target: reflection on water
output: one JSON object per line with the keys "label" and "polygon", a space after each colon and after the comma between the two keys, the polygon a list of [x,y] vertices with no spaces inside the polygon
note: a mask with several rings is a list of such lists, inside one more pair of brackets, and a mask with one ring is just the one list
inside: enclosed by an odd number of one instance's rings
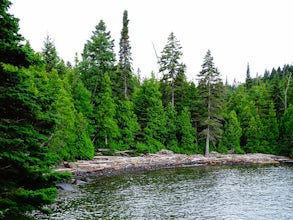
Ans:
{"label": "reflection on water", "polygon": [[109,178],[101,178],[94,180],[90,183],[82,186],[74,192],[62,192],[53,207],[54,214],[47,216],[35,217],[42,219],[160,219],[256,219],[293,219],[293,166],[263,166],[229,167],[201,167],[174,169],[123,175]]}

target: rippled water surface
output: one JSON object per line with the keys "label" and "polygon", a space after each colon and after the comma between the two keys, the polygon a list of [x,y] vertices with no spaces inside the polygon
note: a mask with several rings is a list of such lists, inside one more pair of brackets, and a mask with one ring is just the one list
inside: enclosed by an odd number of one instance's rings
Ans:
{"label": "rippled water surface", "polygon": [[202,167],[173,169],[122,175],[113,177],[94,179],[88,184],[80,186],[75,192],[62,192],[53,207],[54,214],[48,217],[38,217],[44,219],[141,219],[248,219],[280,220],[285,219],[293,219],[293,166],[257,166],[241,167]]}

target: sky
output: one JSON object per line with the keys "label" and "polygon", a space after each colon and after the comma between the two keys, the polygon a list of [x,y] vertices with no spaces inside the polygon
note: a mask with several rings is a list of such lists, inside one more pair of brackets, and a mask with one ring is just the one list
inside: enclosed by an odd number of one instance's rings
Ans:
{"label": "sky", "polygon": [[187,66],[186,73],[189,80],[196,80],[196,76],[201,70],[202,62],[207,50],[211,50],[215,65],[219,70],[224,80],[228,77],[228,82],[232,83],[234,79],[242,83],[245,79],[247,66],[249,62],[251,76],[262,75],[266,69],[270,70],[286,64],[293,64],[293,0],[287,0],[24,0],[11,0],[12,5],[9,12],[19,19],[20,33],[28,40],[35,51],[41,51],[47,34],[53,39],[59,56],[66,61],[73,63],[76,52],[80,56],[86,41],[90,39],[95,28],[101,19],[106,23],[107,28],[115,42],[115,50],[118,54],[120,34],[122,27],[123,10],[128,10],[130,40],[132,49],[133,67],[135,73],[139,67],[142,76],[150,78],[152,70],[159,78],[156,51],[159,56],[167,42],[168,36],[172,31],[181,43],[183,55],[181,61]]}

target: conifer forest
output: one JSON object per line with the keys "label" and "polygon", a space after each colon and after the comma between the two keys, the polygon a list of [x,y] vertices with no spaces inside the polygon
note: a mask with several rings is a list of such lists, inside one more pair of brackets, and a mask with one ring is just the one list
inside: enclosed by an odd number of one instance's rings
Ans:
{"label": "conifer forest", "polygon": [[158,58],[159,73],[147,73],[151,76],[143,79],[132,67],[131,38],[128,27],[130,21],[127,10],[121,16],[121,31],[118,54],[115,54],[114,42],[103,19],[93,29],[91,37],[85,42],[82,54],[77,55],[74,63],[65,62],[58,55],[58,49],[49,35],[45,37],[42,51],[34,51],[27,40],[19,34],[19,20],[7,12],[11,4],[9,0],[1,0],[0,9],[0,164],[0,218],[21,219],[27,210],[42,209],[43,205],[52,203],[57,193],[56,182],[65,178],[70,178],[69,174],[52,172],[53,168],[62,161],[72,161],[80,159],[92,159],[99,149],[109,149],[108,154],[113,154],[117,151],[128,151],[135,155],[154,153],[162,149],[166,149],[183,154],[208,154],[212,151],[241,154],[250,153],[262,153],[289,156],[293,157],[293,65],[285,64],[279,68],[265,71],[262,75],[252,79],[248,63],[245,82],[229,84],[221,79],[221,70],[217,69],[211,50],[202,55],[203,59],[194,62],[202,62],[202,71],[193,74],[197,81],[189,81],[185,74],[186,65],[182,59],[183,51],[179,40],[173,32],[166,36],[166,43]]}

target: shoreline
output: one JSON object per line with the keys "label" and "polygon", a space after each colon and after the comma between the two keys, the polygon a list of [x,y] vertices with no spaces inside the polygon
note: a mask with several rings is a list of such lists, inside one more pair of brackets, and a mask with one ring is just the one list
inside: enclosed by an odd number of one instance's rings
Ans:
{"label": "shoreline", "polygon": [[138,171],[145,171],[162,169],[182,167],[210,166],[233,165],[279,164],[288,163],[293,164],[293,159],[288,157],[265,154],[258,153],[254,154],[220,154],[212,151],[208,157],[198,154],[192,155],[176,154],[168,150],[162,150],[155,154],[151,154],[134,157],[122,156],[96,156],[91,160],[79,160],[75,162],[64,162],[62,166],[61,166],[53,170],[56,172],[68,172],[72,173],[75,179],[84,179],[88,177],[107,176]]}

